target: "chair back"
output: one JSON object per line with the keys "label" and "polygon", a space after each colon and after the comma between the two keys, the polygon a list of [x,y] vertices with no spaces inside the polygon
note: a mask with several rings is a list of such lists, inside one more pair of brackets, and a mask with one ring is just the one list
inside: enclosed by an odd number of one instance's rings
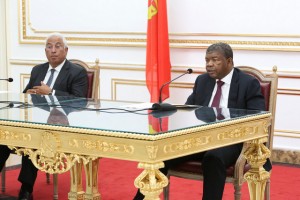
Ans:
{"label": "chair back", "polygon": [[80,66],[85,68],[87,70],[88,82],[88,87],[87,98],[96,99],[94,100],[99,99],[99,76],[100,72],[99,61],[100,60],[96,59],[95,64],[95,66],[89,66],[84,62],[80,60],[76,59],[70,59],[69,61]]}
{"label": "chair back", "polygon": [[[244,72],[256,78],[259,82],[261,86],[261,92],[265,99],[266,110],[272,112],[272,117],[269,128],[269,137],[266,146],[272,151],[273,146],[274,124],[275,120],[276,102],[277,97],[278,77],[276,73],[278,67],[274,66],[273,69],[273,73],[268,75],[263,74],[261,71],[252,67],[244,66],[238,66],[237,68],[241,69]],[[226,169],[226,182],[230,182],[234,184],[235,193],[234,191],[235,200],[241,200],[241,187],[244,181],[244,174],[250,169],[250,165],[246,163],[246,160],[242,153],[247,149],[248,145],[247,143],[244,143],[242,151],[234,166],[231,166]],[[170,176],[198,180],[203,180],[203,176],[202,163],[198,160],[189,160],[176,166],[169,168],[167,177],[168,177],[170,181]],[[266,187],[266,199],[269,200],[270,198],[270,185],[268,180]],[[169,198],[169,184],[164,190],[164,196],[166,200],[170,199]]]}
{"label": "chair back", "polygon": [[277,68],[275,65],[272,70],[272,74],[266,74],[266,75],[259,70],[252,67],[246,66],[238,66],[237,68],[241,69],[244,72],[254,77],[260,82],[262,95],[264,96],[265,100],[266,111],[270,111],[272,114],[271,124],[269,128],[269,137],[268,142],[266,145],[272,152],[273,144],[274,127],[275,121],[275,117],[276,105],[277,95],[278,81]]}

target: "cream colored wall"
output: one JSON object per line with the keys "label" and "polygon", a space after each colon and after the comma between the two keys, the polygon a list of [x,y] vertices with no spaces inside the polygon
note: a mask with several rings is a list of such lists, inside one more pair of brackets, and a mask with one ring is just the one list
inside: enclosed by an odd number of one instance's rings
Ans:
{"label": "cream colored wall", "polygon": [[[0,52],[0,77],[1,79],[6,78],[7,78],[7,53],[6,55],[7,50],[6,47],[7,49],[6,40],[7,42],[6,32],[4,31],[0,31]],[[0,1],[0,29],[2,30],[6,30],[6,2],[4,1]],[[7,90],[7,82],[5,81],[0,81],[0,90],[5,91]]]}
{"label": "cream colored wall", "polygon": [[[168,9],[172,71],[172,77],[176,77],[188,68],[193,68],[196,73],[184,76],[171,85],[171,96],[167,101],[173,103],[183,104],[189,94],[197,73],[204,71],[205,61],[204,62],[205,48],[212,43],[220,40],[230,43],[234,50],[235,66],[244,65],[252,66],[260,69],[266,73],[270,73],[274,65],[278,66],[279,82],[276,122],[275,126],[276,132],[274,143],[274,148],[280,148],[300,150],[300,124],[295,111],[300,111],[300,88],[300,67],[299,63],[300,47],[300,28],[295,25],[300,24],[298,13],[300,6],[300,2],[294,0],[278,1],[267,0],[263,1],[255,0],[246,2],[237,0],[230,0],[225,2],[221,0],[202,1],[196,0],[168,0]],[[1,66],[8,66],[7,68],[1,68],[1,72],[6,73],[16,81],[9,85],[9,91],[21,92],[28,80],[30,71],[33,66],[46,60],[44,53],[43,40],[48,33],[55,31],[61,32],[68,37],[70,46],[68,57],[82,60],[92,65],[96,58],[100,59],[101,70],[100,81],[100,94],[102,99],[112,99],[145,102],[149,101],[149,95],[145,85],[145,45],[147,21],[147,0],[96,0],[82,1],[54,0],[50,1],[42,0],[1,0],[1,16],[7,16],[5,23],[1,17],[1,29],[6,29],[6,33],[0,33],[0,41],[7,41],[7,52],[1,44],[1,57],[7,58],[8,65],[1,58]]]}

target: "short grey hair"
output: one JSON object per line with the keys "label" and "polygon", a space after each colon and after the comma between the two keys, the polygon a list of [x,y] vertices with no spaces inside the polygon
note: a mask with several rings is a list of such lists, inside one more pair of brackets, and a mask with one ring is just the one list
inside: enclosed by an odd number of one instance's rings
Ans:
{"label": "short grey hair", "polygon": [[210,52],[217,51],[221,52],[226,59],[231,58],[233,58],[233,52],[231,46],[229,44],[221,42],[213,44],[208,47],[206,52],[208,53]]}
{"label": "short grey hair", "polygon": [[47,45],[47,42],[49,38],[54,37],[58,37],[62,39],[64,46],[64,48],[67,48],[68,46],[66,38],[60,33],[59,32],[56,32],[49,34],[47,37],[45,41],[45,45]]}

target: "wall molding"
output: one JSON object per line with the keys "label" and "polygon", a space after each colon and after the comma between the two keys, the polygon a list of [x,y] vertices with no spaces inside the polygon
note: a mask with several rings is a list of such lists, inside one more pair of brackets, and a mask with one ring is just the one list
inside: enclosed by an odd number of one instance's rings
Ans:
{"label": "wall molding", "polygon": [[290,138],[296,138],[300,139],[300,131],[290,130],[288,130],[276,129],[274,133],[274,136],[276,136]]}
{"label": "wall molding", "polygon": [[[136,71],[145,71],[145,64],[127,63],[100,62],[100,70],[115,70]],[[30,66],[34,66],[41,63],[46,62],[46,60],[34,60],[14,59],[10,59],[9,61],[11,65],[18,65],[27,67]],[[293,95],[300,96],[300,89],[288,88],[278,88],[278,92],[276,93],[283,95]],[[286,79],[299,79],[300,81],[300,72],[289,72],[292,74],[287,74],[286,70],[285,72],[284,70],[284,75],[282,75],[280,71],[277,72],[280,80],[281,76],[282,76]],[[187,68],[192,68],[188,66],[172,66],[171,72],[174,73],[183,73],[185,72]],[[193,66],[193,73],[198,74],[204,73],[205,72],[205,68],[196,66],[198,67]],[[95,62],[87,61],[85,62],[90,66],[96,65],[95,64]],[[273,72],[270,70],[261,70],[265,73],[270,74]],[[295,73],[299,74],[296,78]]]}
{"label": "wall molding", "polygon": [[[120,70],[118,69],[127,70],[133,70],[144,71],[145,69],[145,63],[127,63],[107,62],[103,61],[100,59],[99,61],[101,65],[101,69]],[[41,60],[25,59],[13,58],[15,59],[10,59],[9,62],[12,65],[34,65],[32,66],[42,63],[47,62],[47,60]],[[183,72],[187,70],[185,69],[192,68],[193,68],[193,73],[200,74],[205,72],[205,67],[201,66],[190,66],[184,65],[180,66],[172,65],[172,72]],[[294,79],[300,79],[300,69],[299,71],[295,71],[277,70],[277,75],[278,73],[279,78]],[[263,73],[270,74],[274,72],[272,70],[270,66],[270,70],[261,70]],[[92,66],[95,64],[95,61],[84,61],[88,64]],[[74,58],[70,58],[68,59],[72,59]]]}
{"label": "wall molding", "polygon": [[26,84],[26,80],[30,81],[29,80],[30,78],[30,74],[20,74],[20,90],[21,88],[20,93],[24,92],[23,91],[22,88],[25,88]]}
{"label": "wall molding", "polygon": [[[299,34],[268,34],[254,33],[250,34],[242,33],[179,33],[169,33],[170,41],[170,48],[202,49],[207,48],[210,44],[218,42],[225,42],[231,45],[233,49],[244,50],[267,51],[281,51],[290,52],[292,51],[299,52],[300,50]],[[76,30],[72,31],[54,30],[38,30],[31,20],[31,2],[28,0],[19,0],[20,17],[19,24],[20,34],[19,42],[22,44],[40,44],[44,42],[46,35],[52,32],[61,32],[69,35],[67,38],[70,44],[76,45],[97,46],[110,46],[133,47],[146,47],[146,32],[136,32],[134,31],[130,32],[96,31],[88,31]],[[238,40],[233,40],[232,37],[241,38]]]}
{"label": "wall molding", "polygon": [[[7,25],[6,20],[7,16],[6,9],[6,1],[0,1],[0,30],[1,28],[0,37],[0,44],[1,42],[0,49],[0,66],[1,64],[0,71],[1,75],[0,77],[3,78],[8,77],[8,75],[7,68],[3,66],[7,66]],[[8,90],[8,83],[3,81],[2,81],[0,86],[0,90],[4,90],[2,91]]]}

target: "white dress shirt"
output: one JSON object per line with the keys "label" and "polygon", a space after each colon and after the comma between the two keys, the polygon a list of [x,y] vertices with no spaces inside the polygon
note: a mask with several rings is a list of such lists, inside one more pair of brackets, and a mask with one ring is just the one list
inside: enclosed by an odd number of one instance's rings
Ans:
{"label": "white dress shirt", "polygon": [[[52,84],[51,82],[50,88],[53,88],[54,85],[58,76],[58,75],[62,68],[66,60],[65,59],[62,63],[55,68],[53,68],[49,63],[49,67],[45,77],[43,81],[44,84],[45,82],[45,85],[50,77],[51,73],[51,69],[55,69],[55,71],[53,77]],[[55,90],[54,91],[53,89],[52,94],[55,95]]]}
{"label": "white dress shirt", "polygon": [[[219,107],[222,108],[227,108],[228,106],[228,102],[230,86],[233,74],[233,68],[230,73],[222,79],[220,80],[224,82],[223,86],[221,87],[222,91],[220,100],[220,104]],[[212,102],[217,90],[217,83],[218,79],[217,78],[215,85],[211,98],[209,103],[209,107],[211,107]]]}

